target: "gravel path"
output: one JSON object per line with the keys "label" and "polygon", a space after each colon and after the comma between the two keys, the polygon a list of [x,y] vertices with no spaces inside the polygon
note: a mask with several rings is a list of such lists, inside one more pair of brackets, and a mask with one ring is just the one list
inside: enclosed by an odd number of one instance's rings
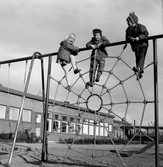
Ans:
{"label": "gravel path", "polygon": [[[56,145],[49,145],[48,154],[48,160],[44,163],[41,162],[41,155],[42,151],[41,149],[41,145],[37,145],[19,144],[19,145],[15,147],[15,150],[13,155],[11,164],[10,165],[6,165],[9,159],[10,145],[0,144],[0,167],[8,166],[15,167],[55,167],[71,167],[69,166],[76,167],[125,167],[123,166],[130,167],[154,167],[155,165],[155,159],[154,148],[152,148],[146,152],[141,154],[136,154],[134,153],[132,154],[121,152],[120,153],[121,156],[118,156],[118,154],[110,150],[112,150],[112,146],[110,146],[109,145],[110,151],[106,146],[102,145],[97,147],[94,152],[90,145],[79,146],[79,145],[75,147],[67,149],[68,148],[64,145],[54,144]],[[161,145],[160,150],[160,162],[159,160],[160,167],[163,167],[163,150],[162,152],[163,145]],[[139,145],[134,145],[136,146],[129,146],[128,150],[129,149],[131,149],[135,148],[139,149]],[[122,146],[118,146],[118,148],[116,149],[118,149]]]}

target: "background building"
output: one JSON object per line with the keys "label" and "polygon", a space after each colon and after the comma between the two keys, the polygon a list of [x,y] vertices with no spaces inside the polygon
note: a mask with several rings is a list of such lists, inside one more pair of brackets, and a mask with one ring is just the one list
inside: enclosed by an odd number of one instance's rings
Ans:
{"label": "background building", "polygon": [[[100,113],[100,117],[94,117],[94,112],[90,113],[87,108],[82,108],[78,109],[78,107],[67,102],[55,101],[55,105],[53,100],[49,98],[49,105],[47,123],[48,141],[59,141],[61,134],[63,138],[69,138],[74,137],[74,135],[90,137],[91,139],[94,135],[98,138],[108,137],[108,132],[112,137],[117,138],[125,138],[124,132],[119,125],[122,123],[120,121],[114,120],[115,116],[108,114]],[[14,133],[16,126],[18,118],[23,93],[21,91],[15,90],[0,86],[0,132],[1,136],[6,134],[10,135]],[[42,137],[43,117],[43,104],[42,97],[31,94],[27,94],[25,101],[23,110],[21,120],[19,127],[19,131],[22,131],[29,128],[32,132],[36,133],[37,136]]]}

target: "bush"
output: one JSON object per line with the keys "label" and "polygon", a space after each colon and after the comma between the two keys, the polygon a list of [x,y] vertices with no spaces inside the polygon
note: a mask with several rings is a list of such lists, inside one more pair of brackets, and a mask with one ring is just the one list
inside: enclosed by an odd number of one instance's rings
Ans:
{"label": "bush", "polygon": [[[28,129],[20,130],[17,132],[16,141],[19,142],[35,143],[40,141],[40,137],[37,137],[35,133],[33,132],[31,132],[31,128]],[[12,132],[8,133],[4,133],[4,132],[0,134],[0,139],[4,140],[11,141],[14,139],[15,134]]]}
{"label": "bush", "polygon": [[[40,141],[40,137],[37,137],[35,133],[33,132],[31,132],[31,128],[28,129],[20,130],[19,130],[17,134],[16,141],[19,142],[20,142],[35,143]],[[13,137],[14,139],[14,135],[13,133]]]}
{"label": "bush", "polygon": [[30,133],[31,129],[26,129],[24,132],[27,138],[26,137],[26,142],[29,143],[35,143],[39,142],[40,138],[41,137],[37,137],[36,134],[37,133],[31,132]]}
{"label": "bush", "polygon": [[[72,144],[72,143],[77,144],[94,144],[94,138],[85,138],[83,139],[81,138],[74,141],[74,140],[73,138],[69,138],[67,139],[59,139],[58,143],[62,143],[63,145],[63,143]],[[102,138],[100,139],[96,139],[95,142],[97,144],[112,144],[112,141],[110,139],[106,138]],[[127,140],[120,138],[118,139],[112,139],[115,145],[116,144],[126,144],[127,142]]]}

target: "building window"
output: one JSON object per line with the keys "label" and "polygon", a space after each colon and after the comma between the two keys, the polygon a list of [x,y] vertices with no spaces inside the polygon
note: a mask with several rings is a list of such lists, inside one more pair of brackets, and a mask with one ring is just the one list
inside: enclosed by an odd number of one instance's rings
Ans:
{"label": "building window", "polygon": [[64,116],[62,116],[62,121],[67,121],[67,116],[62,115]]}
{"label": "building window", "polygon": [[51,132],[52,130],[52,112],[48,112],[47,115],[47,132]]}
{"label": "building window", "polygon": [[81,118],[77,118],[77,123],[82,123],[82,119]]}
{"label": "building window", "polygon": [[62,127],[61,132],[66,133],[68,133],[68,126],[66,122],[62,122]]}
{"label": "building window", "polygon": [[82,119],[81,118],[77,118],[76,132],[79,134],[82,134]]}
{"label": "building window", "polygon": [[41,123],[41,115],[40,114],[36,114],[36,123]]}
{"label": "building window", "polygon": [[70,117],[69,129],[69,133],[74,134],[75,132],[75,118],[74,117]]}
{"label": "building window", "polygon": [[60,121],[56,120],[54,120],[53,123],[53,130],[57,132],[60,132]]}
{"label": "building window", "polygon": [[84,135],[88,135],[88,119],[85,119],[83,122],[83,133]]}
{"label": "building window", "polygon": [[51,119],[47,119],[47,132],[51,132],[52,130],[51,131],[52,120]]}
{"label": "building window", "polygon": [[52,113],[50,112],[48,112],[47,117],[48,119],[52,119]]}
{"label": "building window", "polygon": [[104,136],[108,136],[108,123],[104,123],[105,127],[104,125]]}
{"label": "building window", "polygon": [[112,132],[113,130],[113,125],[111,124],[109,124],[109,132]]}
{"label": "building window", "polygon": [[27,110],[23,110],[22,117],[22,121],[26,122],[30,122],[31,120],[31,111]]}
{"label": "building window", "polygon": [[120,136],[121,134],[119,130],[117,132],[117,138],[118,138],[122,137]]}
{"label": "building window", "polygon": [[53,130],[56,132],[60,132],[60,123],[61,115],[57,114],[54,115],[53,126]]}
{"label": "building window", "polygon": [[66,133],[68,133],[68,121],[67,123],[68,117],[63,115],[62,118],[62,123],[61,132]]}
{"label": "building window", "polygon": [[93,135],[94,133],[94,122],[95,121],[91,120],[89,122],[89,135]]}
{"label": "building window", "polygon": [[9,114],[9,119],[12,120],[18,120],[19,113],[19,109],[17,108],[10,107]]}
{"label": "building window", "polygon": [[0,119],[5,119],[6,110],[6,106],[4,106],[0,105]]}
{"label": "building window", "polygon": [[40,128],[36,128],[36,136],[39,137],[40,137]]}
{"label": "building window", "polygon": [[120,137],[123,138],[123,131],[121,129],[120,133]]}
{"label": "building window", "polygon": [[99,137],[99,123],[98,121],[95,127],[96,127],[96,132],[95,132],[97,137],[98,135]]}
{"label": "building window", "polygon": [[76,122],[76,121],[75,117],[70,117],[70,122]]}
{"label": "building window", "polygon": [[114,136],[115,138],[119,138],[119,137],[120,132],[119,131],[115,126],[114,131]]}
{"label": "building window", "polygon": [[76,131],[78,134],[82,134],[82,124],[77,124]]}
{"label": "building window", "polygon": [[69,133],[74,134],[75,132],[75,123],[73,123],[71,122],[69,126]]}
{"label": "building window", "polygon": [[61,115],[59,114],[55,114],[54,117],[55,120],[60,120],[61,119]]}
{"label": "building window", "polygon": [[103,123],[100,122],[100,136],[104,136],[104,130]]}

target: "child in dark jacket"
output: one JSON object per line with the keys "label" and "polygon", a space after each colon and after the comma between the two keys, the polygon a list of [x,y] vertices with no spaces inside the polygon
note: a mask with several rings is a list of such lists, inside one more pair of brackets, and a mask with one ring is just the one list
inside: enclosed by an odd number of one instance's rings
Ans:
{"label": "child in dark jacket", "polygon": [[[93,32],[93,36],[92,38],[86,45],[87,48],[91,48],[93,49],[91,54],[90,63],[89,77],[90,81],[86,83],[86,88],[91,87],[93,87],[94,83],[95,82],[99,82],[100,80],[100,76],[102,75],[105,65],[105,58],[109,57],[108,56],[107,52],[105,48],[110,42],[105,36],[102,36],[102,31],[99,29],[94,29]],[[95,76],[96,74],[96,78]]]}
{"label": "child in dark jacket", "polygon": [[144,69],[143,71],[146,56],[148,45],[148,41],[147,39],[149,34],[146,27],[143,25],[138,23],[138,18],[135,14],[134,12],[130,12],[129,15],[126,20],[128,25],[128,28],[126,30],[126,41],[130,42],[133,52],[135,52],[136,63],[136,67],[133,67],[133,71],[138,74],[137,76],[137,80],[141,79],[143,77]]}
{"label": "child in dark jacket", "polygon": [[67,64],[71,63],[74,71],[74,74],[76,74],[80,72],[81,70],[77,68],[74,56],[77,56],[79,51],[79,47],[75,46],[74,45],[75,39],[76,41],[76,35],[73,33],[69,34],[60,44],[60,47],[58,51],[57,57],[57,61],[55,62],[60,63],[61,67],[62,67],[65,74],[66,82],[67,80],[67,85],[66,89],[70,90],[69,89],[71,88],[70,79],[69,75],[68,70]]}

